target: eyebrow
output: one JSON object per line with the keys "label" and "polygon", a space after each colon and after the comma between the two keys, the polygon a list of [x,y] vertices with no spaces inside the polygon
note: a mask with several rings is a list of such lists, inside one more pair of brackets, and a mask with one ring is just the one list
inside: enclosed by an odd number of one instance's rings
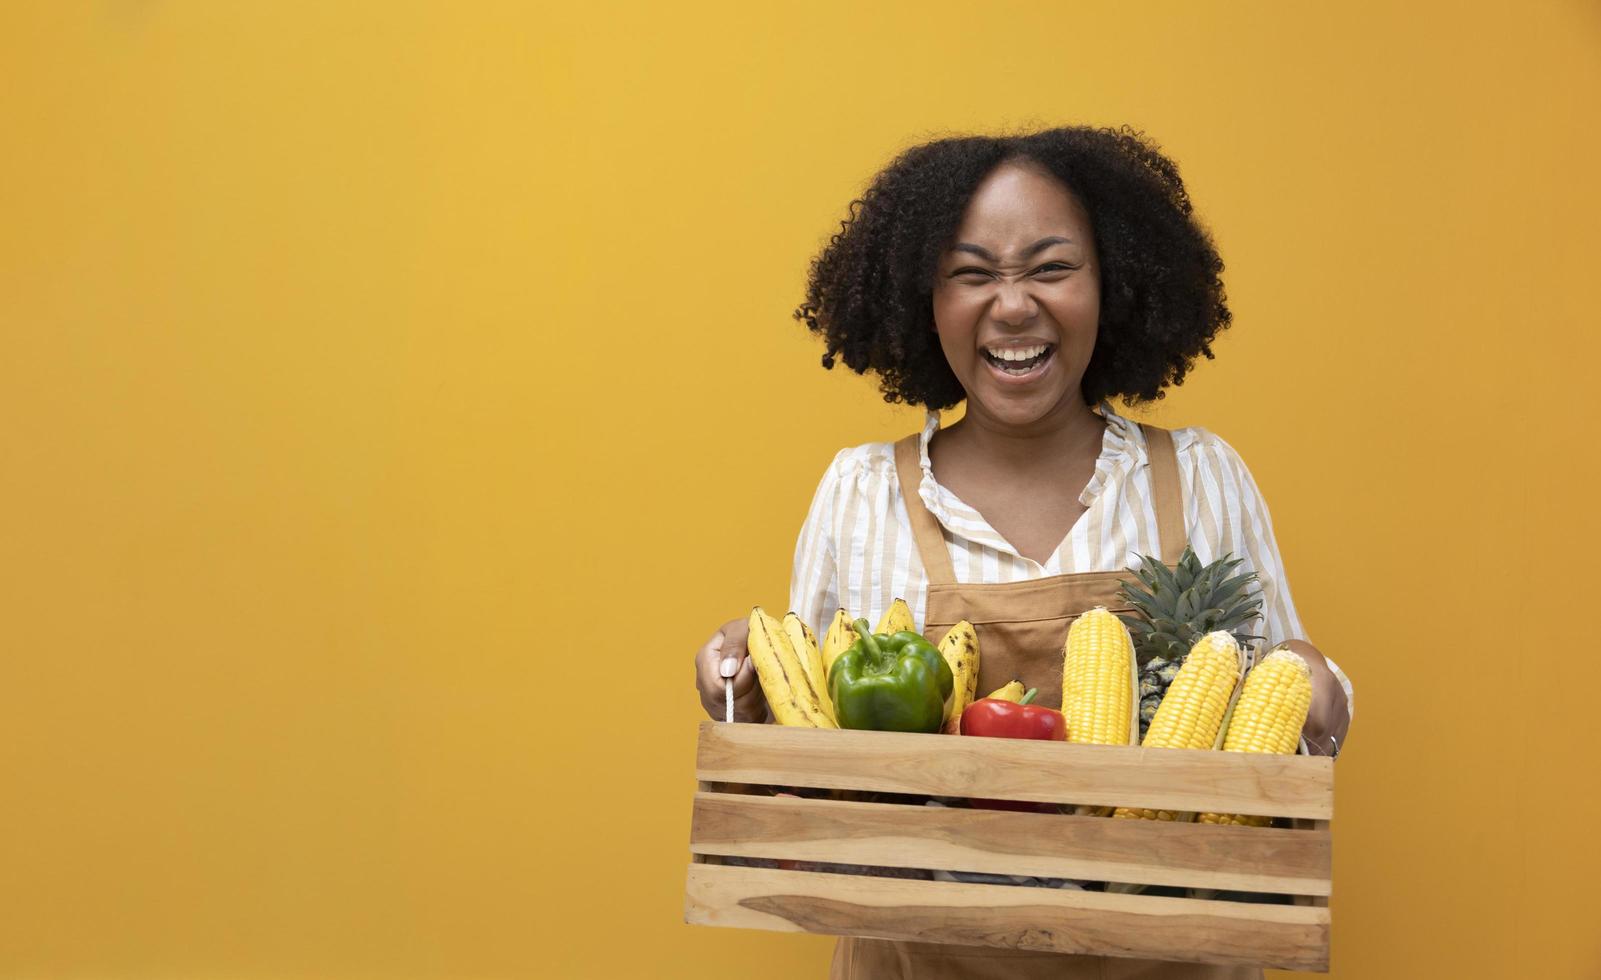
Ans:
{"label": "eyebrow", "polygon": [[[1026,259],[1043,250],[1053,245],[1060,244],[1072,244],[1070,239],[1060,236],[1050,236],[1036,242],[1022,251],[1020,258]],[[991,262],[999,262],[998,258],[986,249],[976,244],[962,242],[953,246],[952,251],[973,253],[982,257]]]}

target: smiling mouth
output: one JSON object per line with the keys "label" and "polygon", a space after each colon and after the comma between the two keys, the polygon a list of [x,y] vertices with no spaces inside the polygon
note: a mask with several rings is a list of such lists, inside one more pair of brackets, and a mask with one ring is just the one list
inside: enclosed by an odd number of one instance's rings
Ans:
{"label": "smiling mouth", "polygon": [[[1055,345],[1045,345],[1041,348],[1029,348],[1024,350],[1006,349],[1002,353],[1009,356],[999,356],[990,349],[983,350],[983,357],[990,366],[1005,375],[1019,377],[1029,374],[1042,365],[1054,354]],[[1018,357],[1023,353],[1029,353],[1030,356]]]}

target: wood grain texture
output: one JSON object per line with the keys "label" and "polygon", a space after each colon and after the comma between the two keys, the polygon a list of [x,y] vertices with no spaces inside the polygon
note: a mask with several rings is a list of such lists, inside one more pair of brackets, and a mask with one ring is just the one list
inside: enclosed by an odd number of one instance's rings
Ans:
{"label": "wood grain texture", "polygon": [[690,864],[686,890],[685,921],[696,924],[1074,953],[1228,964],[1252,964],[1292,970],[1327,971],[1330,914],[1326,908],[1290,905],[1263,905],[1054,889],[910,880],[699,864]]}
{"label": "wood grain texture", "polygon": [[1330,836],[1328,830],[1300,830],[1108,819],[1104,818],[709,793],[695,796],[690,847],[693,853],[851,864],[1072,878],[1145,884],[1320,896],[1330,894]]}
{"label": "wood grain texture", "polygon": [[[1332,892],[1332,887],[1329,892],[1319,893],[1308,893],[1299,895],[1295,898],[1296,904],[1322,907],[1327,908]],[[1330,831],[1332,821],[1324,820],[1297,819],[1290,822],[1297,829],[1318,831],[1326,833]],[[1332,865],[1332,853],[1329,859]]]}
{"label": "wood grain texture", "polygon": [[701,723],[696,776],[703,782],[726,782],[1163,809],[1175,811],[1241,813],[1328,820],[1333,816],[1333,763],[1329,758],[1110,746],[920,734],[813,729],[706,721]]}

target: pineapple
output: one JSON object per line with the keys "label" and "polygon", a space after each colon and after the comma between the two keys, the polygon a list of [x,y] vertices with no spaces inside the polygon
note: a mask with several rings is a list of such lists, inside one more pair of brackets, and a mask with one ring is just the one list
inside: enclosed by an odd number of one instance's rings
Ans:
{"label": "pineapple", "polygon": [[1243,560],[1227,555],[1204,566],[1188,546],[1172,570],[1153,557],[1139,555],[1141,566],[1135,573],[1139,584],[1124,582],[1120,593],[1137,611],[1121,617],[1129,629],[1140,665],[1140,708],[1141,740],[1165,692],[1194,643],[1207,633],[1218,630],[1230,632],[1243,649],[1262,637],[1242,632],[1259,614],[1262,600],[1260,590],[1249,588],[1256,580],[1255,573],[1229,575]]}
{"label": "pineapple", "polygon": [[1141,667],[1139,692],[1140,704],[1139,714],[1140,724],[1140,736],[1141,742],[1157,708],[1181,665],[1181,661],[1169,660],[1160,656],[1154,656]]}

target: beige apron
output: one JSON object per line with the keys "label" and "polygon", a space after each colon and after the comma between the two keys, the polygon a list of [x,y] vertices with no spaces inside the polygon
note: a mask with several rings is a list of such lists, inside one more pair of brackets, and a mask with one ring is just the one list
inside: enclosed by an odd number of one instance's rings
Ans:
{"label": "beige apron", "polygon": [[[923,634],[938,638],[963,618],[975,625],[980,641],[979,692],[989,692],[1016,678],[1039,688],[1036,703],[1059,709],[1062,647],[1071,620],[1096,605],[1124,613],[1131,608],[1117,596],[1119,581],[1129,575],[1122,571],[1066,574],[1003,584],[958,584],[941,528],[923,504],[918,489],[921,479],[917,434],[897,442],[894,453],[902,494],[929,584]],[[1004,949],[842,937],[836,946],[830,980],[1000,980],[1034,980],[1260,980],[1259,969]],[[1175,565],[1186,541],[1180,480],[1170,432],[1142,424],[1147,443],[1162,561]]]}

